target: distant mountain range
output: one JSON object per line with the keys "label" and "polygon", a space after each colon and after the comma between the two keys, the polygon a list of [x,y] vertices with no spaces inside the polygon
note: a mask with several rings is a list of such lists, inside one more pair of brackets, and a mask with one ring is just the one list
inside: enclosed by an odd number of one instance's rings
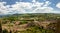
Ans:
{"label": "distant mountain range", "polygon": [[29,15],[33,16],[37,15],[35,16],[42,15],[49,15],[47,14],[52,15],[60,15],[60,14],[50,13],[25,13],[23,14],[10,14],[4,15],[0,15],[0,18],[4,17],[15,16],[24,16],[22,15],[26,16]]}

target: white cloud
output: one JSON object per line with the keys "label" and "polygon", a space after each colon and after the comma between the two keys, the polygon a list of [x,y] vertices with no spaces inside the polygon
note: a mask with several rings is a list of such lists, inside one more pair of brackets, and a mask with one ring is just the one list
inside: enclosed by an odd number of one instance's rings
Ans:
{"label": "white cloud", "polygon": [[26,2],[17,2],[16,4],[12,5],[13,9],[16,8],[14,9],[20,11],[18,12],[27,13],[48,13],[52,12],[53,8],[52,7],[48,7],[50,3],[49,1],[46,1],[44,5],[44,3],[36,2],[32,3]]}
{"label": "white cloud", "polygon": [[60,4],[59,2],[56,6],[56,7],[60,8]]}
{"label": "white cloud", "polygon": [[[10,5],[6,5],[6,2],[0,2],[0,14],[4,14],[4,15],[8,14],[13,11],[10,10]],[[6,5],[6,6],[5,5]]]}
{"label": "white cloud", "polygon": [[5,2],[0,2],[0,14],[5,14],[9,11],[7,11],[8,9],[3,5],[7,3]]}
{"label": "white cloud", "polygon": [[16,2],[16,4],[10,5],[6,5],[5,7],[6,2],[0,2],[0,14],[7,14],[20,13],[56,13],[56,11],[51,7],[49,7],[50,3],[49,1],[43,2],[44,3],[34,1],[34,3],[24,2]]}
{"label": "white cloud", "polygon": [[46,1],[44,6],[49,6],[51,3],[52,2]]}
{"label": "white cloud", "polygon": [[32,2],[36,2],[36,0],[32,0]]}

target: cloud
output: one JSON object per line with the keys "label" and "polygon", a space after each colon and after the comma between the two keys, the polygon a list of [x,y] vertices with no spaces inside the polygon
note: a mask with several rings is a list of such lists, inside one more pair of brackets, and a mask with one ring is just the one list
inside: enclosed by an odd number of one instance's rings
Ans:
{"label": "cloud", "polygon": [[7,14],[12,14],[9,12],[12,12],[11,8],[10,10],[10,5],[6,5],[6,2],[0,2],[0,16],[2,14],[6,15]]}
{"label": "cloud", "polygon": [[44,6],[49,6],[51,3],[52,2],[46,1]]}
{"label": "cloud", "polygon": [[32,2],[36,2],[36,0],[32,0]]}
{"label": "cloud", "polygon": [[60,8],[60,3],[57,3],[56,7]]}
{"label": "cloud", "polygon": [[5,2],[0,2],[0,14],[5,14],[9,11],[6,10],[8,10],[4,5],[7,3]]}
{"label": "cloud", "polygon": [[16,2],[16,4],[8,5],[6,5],[6,2],[0,2],[0,14],[9,14],[20,13],[18,14],[23,13],[58,13],[58,11],[56,11],[51,7],[48,6],[52,3],[48,1],[42,2],[37,2],[34,0],[33,3],[27,2]]}
{"label": "cloud", "polygon": [[19,12],[24,13],[49,13],[54,12],[52,7],[49,7],[50,3],[49,1],[44,2],[46,3],[42,2],[44,3],[36,2],[36,1],[32,3],[26,2],[16,2],[16,4],[12,5],[12,8]]}

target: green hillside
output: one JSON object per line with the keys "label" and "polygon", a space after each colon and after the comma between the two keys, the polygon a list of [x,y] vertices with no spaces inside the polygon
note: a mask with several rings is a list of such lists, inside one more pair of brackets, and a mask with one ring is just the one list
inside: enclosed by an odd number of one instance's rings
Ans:
{"label": "green hillside", "polygon": [[60,18],[60,14],[56,14],[48,13],[50,14],[46,13],[34,13],[32,14],[19,14],[7,15],[1,18],[0,17],[0,21],[3,23],[0,23],[1,24],[0,28],[1,26],[2,28],[3,33],[6,32],[7,33],[11,33],[9,32],[14,33],[54,33],[56,29],[57,20]]}

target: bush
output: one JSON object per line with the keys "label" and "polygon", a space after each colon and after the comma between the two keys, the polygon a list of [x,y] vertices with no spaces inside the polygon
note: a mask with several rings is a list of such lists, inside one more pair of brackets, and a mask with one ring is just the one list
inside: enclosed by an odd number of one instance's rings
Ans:
{"label": "bush", "polygon": [[5,29],[4,28],[3,33],[8,33],[8,31],[9,30]]}

